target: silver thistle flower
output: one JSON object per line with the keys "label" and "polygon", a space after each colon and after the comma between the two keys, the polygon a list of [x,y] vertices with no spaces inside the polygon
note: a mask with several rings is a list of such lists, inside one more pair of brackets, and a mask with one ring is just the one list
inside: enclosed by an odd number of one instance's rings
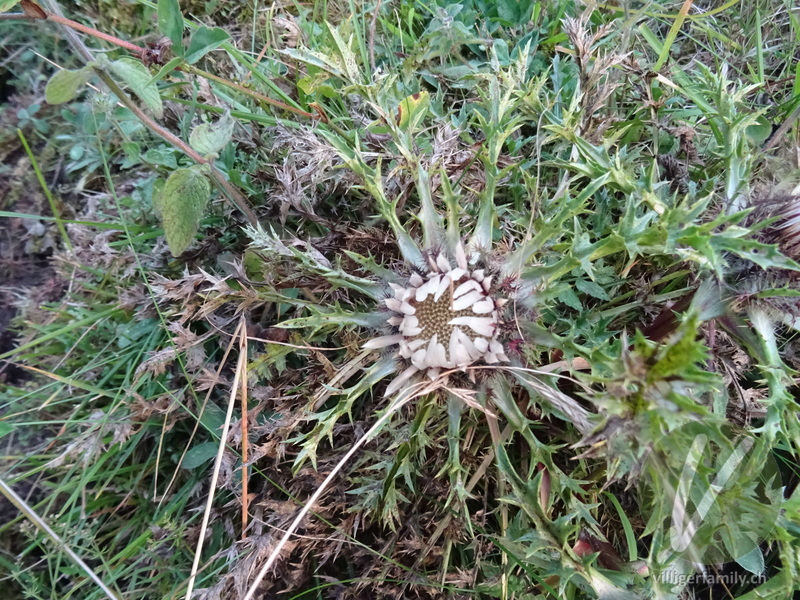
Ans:
{"label": "silver thistle flower", "polygon": [[424,372],[432,380],[437,378],[443,369],[462,369],[482,361],[489,364],[509,361],[502,344],[498,339],[499,310],[506,301],[492,296],[492,276],[486,276],[482,269],[470,270],[463,246],[457,243],[455,250],[455,268],[441,251],[435,255],[428,255],[429,271],[425,276],[415,273],[411,275],[406,285],[390,284],[395,294],[383,302],[394,314],[386,321],[397,333],[375,338],[363,345],[367,349],[379,349],[397,345],[396,356],[411,363],[387,386],[386,395],[391,395],[418,372]]}

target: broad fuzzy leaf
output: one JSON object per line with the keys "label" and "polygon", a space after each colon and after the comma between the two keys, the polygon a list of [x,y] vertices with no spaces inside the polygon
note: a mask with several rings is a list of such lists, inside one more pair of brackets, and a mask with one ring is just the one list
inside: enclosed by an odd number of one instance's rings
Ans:
{"label": "broad fuzzy leaf", "polygon": [[163,117],[163,104],[156,85],[150,83],[152,77],[148,69],[140,61],[130,58],[123,58],[109,63],[110,69],[136,94],[153,114],[158,118]]}
{"label": "broad fuzzy leaf", "polygon": [[210,194],[210,185],[208,179],[195,168],[178,169],[170,175],[163,187],[160,194],[154,197],[154,204],[162,219],[166,239],[172,254],[176,257],[183,253],[193,240],[198,228],[199,222],[204,213]]}
{"label": "broad fuzzy leaf", "polygon": [[91,78],[92,72],[91,68],[85,68],[77,70],[62,70],[55,73],[48,82],[45,89],[45,98],[48,103],[54,105],[66,103],[74,99],[83,85]]}
{"label": "broad fuzzy leaf", "polygon": [[229,143],[232,137],[235,120],[226,114],[215,123],[203,123],[196,127],[190,135],[189,142],[193,149],[203,156],[216,155]]}

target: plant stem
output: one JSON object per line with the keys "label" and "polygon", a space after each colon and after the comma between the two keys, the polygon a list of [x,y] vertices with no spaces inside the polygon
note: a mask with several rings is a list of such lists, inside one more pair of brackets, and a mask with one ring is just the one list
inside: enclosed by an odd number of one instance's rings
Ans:
{"label": "plant stem", "polygon": [[117,37],[100,31],[91,27],[66,18],[60,14],[53,12],[47,12],[45,17],[37,17],[24,13],[8,13],[0,14],[0,20],[48,20],[59,24],[67,28],[78,31],[126,49],[135,54],[142,56],[146,49],[131,43]]}
{"label": "plant stem", "polygon": [[81,32],[91,36],[108,42],[123,48],[141,57],[144,53],[145,49],[134,44],[121,39],[93,28],[71,20],[57,14],[50,13],[47,17],[47,21],[52,21],[61,25]]}
{"label": "plant stem", "polygon": [[245,540],[247,536],[247,530],[249,514],[248,467],[248,439],[249,431],[248,408],[248,382],[247,378],[248,374],[247,368],[248,346],[247,325],[244,323],[239,347],[240,357],[243,361],[243,367],[241,373],[241,388],[240,392],[241,410],[241,434],[242,438],[241,442],[242,468],[241,478],[242,482],[242,515],[241,513],[242,524],[241,539]]}
{"label": "plant stem", "polygon": [[[239,324],[231,340],[231,346],[235,343],[236,337],[240,337],[240,351],[233,382],[230,391],[228,405],[220,437],[219,445],[215,460],[202,522],[186,592],[185,600],[191,600],[191,598],[199,568],[204,543],[216,490],[232,417],[236,396],[239,391],[240,380],[242,375],[247,370],[247,330],[244,317],[241,317]],[[240,352],[244,347],[244,353]]]}

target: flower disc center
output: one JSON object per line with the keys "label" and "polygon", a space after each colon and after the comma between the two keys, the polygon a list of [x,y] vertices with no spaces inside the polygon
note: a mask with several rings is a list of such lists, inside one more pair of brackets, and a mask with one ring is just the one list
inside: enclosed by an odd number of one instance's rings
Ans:
{"label": "flower disc center", "polygon": [[456,311],[452,309],[453,302],[451,292],[447,292],[437,301],[431,296],[421,302],[411,301],[410,303],[416,310],[415,315],[419,322],[418,326],[423,330],[417,337],[430,339],[436,334],[441,341],[449,340],[455,326],[448,323],[454,318],[461,316],[472,316],[472,310],[468,309]]}

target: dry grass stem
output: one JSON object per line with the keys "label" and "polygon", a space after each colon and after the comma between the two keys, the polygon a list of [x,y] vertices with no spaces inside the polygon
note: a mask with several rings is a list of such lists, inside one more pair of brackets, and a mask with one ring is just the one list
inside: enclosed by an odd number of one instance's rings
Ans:
{"label": "dry grass stem", "polygon": [[223,457],[227,444],[228,435],[237,393],[239,389],[239,382],[246,372],[247,366],[247,347],[246,324],[245,318],[241,316],[239,324],[231,340],[231,346],[238,336],[240,343],[240,350],[243,346],[244,351],[240,353],[234,378],[232,385],[225,419],[220,436],[219,448],[216,457],[209,486],[208,495],[191,571],[187,586],[185,600],[190,600],[202,555],[203,547],[207,530]]}

